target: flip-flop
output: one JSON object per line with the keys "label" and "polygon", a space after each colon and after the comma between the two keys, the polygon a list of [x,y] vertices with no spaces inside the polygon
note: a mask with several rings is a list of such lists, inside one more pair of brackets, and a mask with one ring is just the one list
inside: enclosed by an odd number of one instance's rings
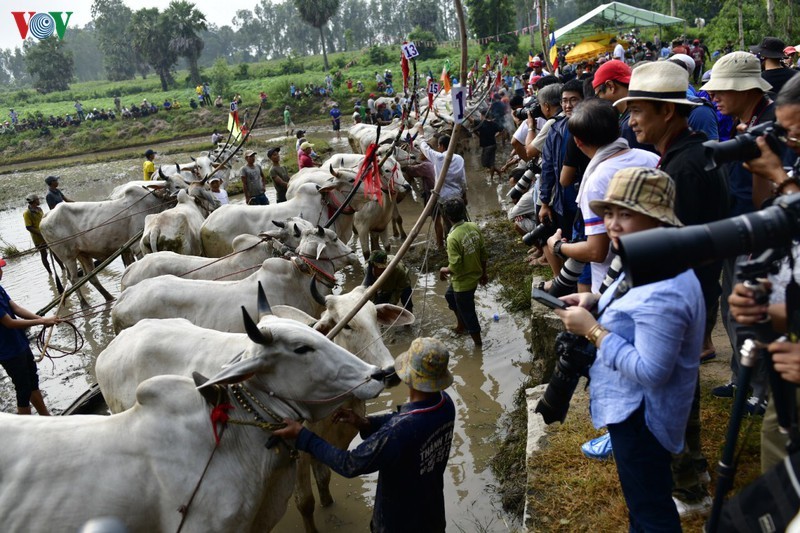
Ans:
{"label": "flip-flop", "polygon": [[705,350],[701,353],[700,358],[700,362],[701,364],[712,360],[716,358],[716,353],[714,348],[713,348]]}

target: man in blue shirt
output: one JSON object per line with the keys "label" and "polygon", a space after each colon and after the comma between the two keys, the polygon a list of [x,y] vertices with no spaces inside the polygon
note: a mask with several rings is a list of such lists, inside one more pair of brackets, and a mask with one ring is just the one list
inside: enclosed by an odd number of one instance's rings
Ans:
{"label": "man in blue shirt", "polygon": [[[53,326],[61,321],[56,317],[42,317],[20,306],[13,301],[0,285],[0,364],[11,379],[16,392],[18,414],[31,414],[31,403],[36,409],[37,413],[41,416],[48,416],[49,412],[44,402],[39,386],[36,364],[24,331],[27,328],[40,325],[47,326]],[[0,280],[2,280],[3,272],[2,268],[6,266],[6,262],[0,257]]]}
{"label": "man in blue shirt", "polygon": [[332,123],[333,130],[336,134],[338,140],[342,139],[341,138],[340,134],[341,124],[340,122],[341,112],[339,108],[338,103],[333,103],[332,108],[330,112]]}
{"label": "man in blue shirt", "polygon": [[341,450],[332,446],[296,421],[285,419],[287,427],[273,433],[279,438],[296,439],[295,448],[309,453],[341,475],[349,478],[378,471],[379,475],[370,530],[374,532],[392,532],[405,533],[411,531],[444,532],[446,527],[443,480],[453,436],[455,409],[452,400],[444,390],[452,384],[453,377],[448,369],[449,353],[444,344],[433,338],[416,338],[407,351],[396,358],[395,367],[397,375],[409,388],[409,402],[399,407],[398,412],[364,418],[349,410],[339,410],[333,414],[333,421],[350,423],[359,429],[363,442],[353,451]]}

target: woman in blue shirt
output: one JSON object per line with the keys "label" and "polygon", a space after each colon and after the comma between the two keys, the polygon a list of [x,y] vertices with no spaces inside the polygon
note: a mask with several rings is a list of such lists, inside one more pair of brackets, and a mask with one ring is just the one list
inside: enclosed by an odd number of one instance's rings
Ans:
{"label": "woman in blue shirt", "polygon": [[[11,379],[16,391],[18,414],[31,414],[31,403],[39,415],[49,415],[39,388],[37,368],[24,329],[39,325],[51,326],[57,324],[60,320],[56,317],[42,317],[23,308],[10,299],[5,290],[0,285],[0,364]],[[2,268],[6,266],[6,262],[0,258],[0,281],[3,274]]]}
{"label": "woman in blue shirt", "polygon": [[[684,449],[684,432],[693,399],[704,332],[705,308],[699,282],[691,269],[673,278],[629,289],[623,274],[602,296],[590,293],[575,294],[563,298],[571,307],[557,312],[568,331],[585,337],[597,347],[597,358],[590,370],[591,381],[590,394],[592,421],[597,428],[608,427],[620,481],[629,512],[630,531],[681,531],[680,519],[672,497],[671,455]],[[591,209],[603,217],[612,246],[616,247],[622,235],[659,227],[682,225],[674,213],[674,184],[667,174],[659,170],[644,168],[629,168],[617,172],[611,180],[604,200],[590,202]],[[601,313],[599,322],[590,311],[595,308]]]}

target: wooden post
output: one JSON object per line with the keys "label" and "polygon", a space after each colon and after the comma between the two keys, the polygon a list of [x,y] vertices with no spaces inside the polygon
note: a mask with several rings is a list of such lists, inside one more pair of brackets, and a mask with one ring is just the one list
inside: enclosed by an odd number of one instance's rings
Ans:
{"label": "wooden post", "polygon": [[[456,122],[441,171],[437,179],[431,195],[422,213],[395,256],[381,275],[377,279],[374,284],[367,289],[362,297],[353,307],[327,334],[327,338],[333,339],[344,327],[377,292],[380,287],[392,273],[419,233],[427,218],[434,208],[438,200],[440,192],[444,184],[444,179],[449,168],[462,125]],[[461,57],[460,82],[466,82],[467,60],[467,46],[466,27],[461,0],[454,0],[460,30],[461,46]]]}

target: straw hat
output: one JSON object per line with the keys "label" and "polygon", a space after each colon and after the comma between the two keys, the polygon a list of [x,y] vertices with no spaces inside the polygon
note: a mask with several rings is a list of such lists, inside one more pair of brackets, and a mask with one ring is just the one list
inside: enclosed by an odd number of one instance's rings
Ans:
{"label": "straw hat", "polygon": [[395,361],[395,372],[401,380],[413,389],[424,392],[435,392],[442,391],[453,383],[453,374],[448,370],[449,352],[442,342],[434,338],[416,338],[411,344],[409,349],[398,356]]}
{"label": "straw hat", "polygon": [[689,83],[688,72],[679,65],[668,62],[649,62],[634,69],[631,75],[627,97],[614,102],[614,106],[632,100],[644,100],[668,102],[693,106],[700,105],[687,99],[687,92]]}
{"label": "straw hat", "polygon": [[747,52],[736,51],[725,55],[717,61],[713,68],[710,81],[699,88],[708,92],[719,91],[744,91],[755,89],[767,91],[773,87],[761,77],[761,63],[757,57]]}
{"label": "straw hat", "polygon": [[594,200],[590,202],[590,209],[596,213],[602,213],[605,208],[616,206],[625,208],[659,220],[671,226],[679,226],[683,225],[674,213],[675,190],[674,183],[670,176],[661,170],[641,167],[633,167],[616,171],[610,182],[604,200]]}
{"label": "straw hat", "polygon": [[247,150],[244,155],[246,159],[248,157],[254,156],[258,153],[257,152],[253,150]]}
{"label": "straw hat", "polygon": [[305,150],[309,148],[313,148],[314,146],[314,145],[308,142],[304,142],[300,145],[300,149],[303,150]]}

